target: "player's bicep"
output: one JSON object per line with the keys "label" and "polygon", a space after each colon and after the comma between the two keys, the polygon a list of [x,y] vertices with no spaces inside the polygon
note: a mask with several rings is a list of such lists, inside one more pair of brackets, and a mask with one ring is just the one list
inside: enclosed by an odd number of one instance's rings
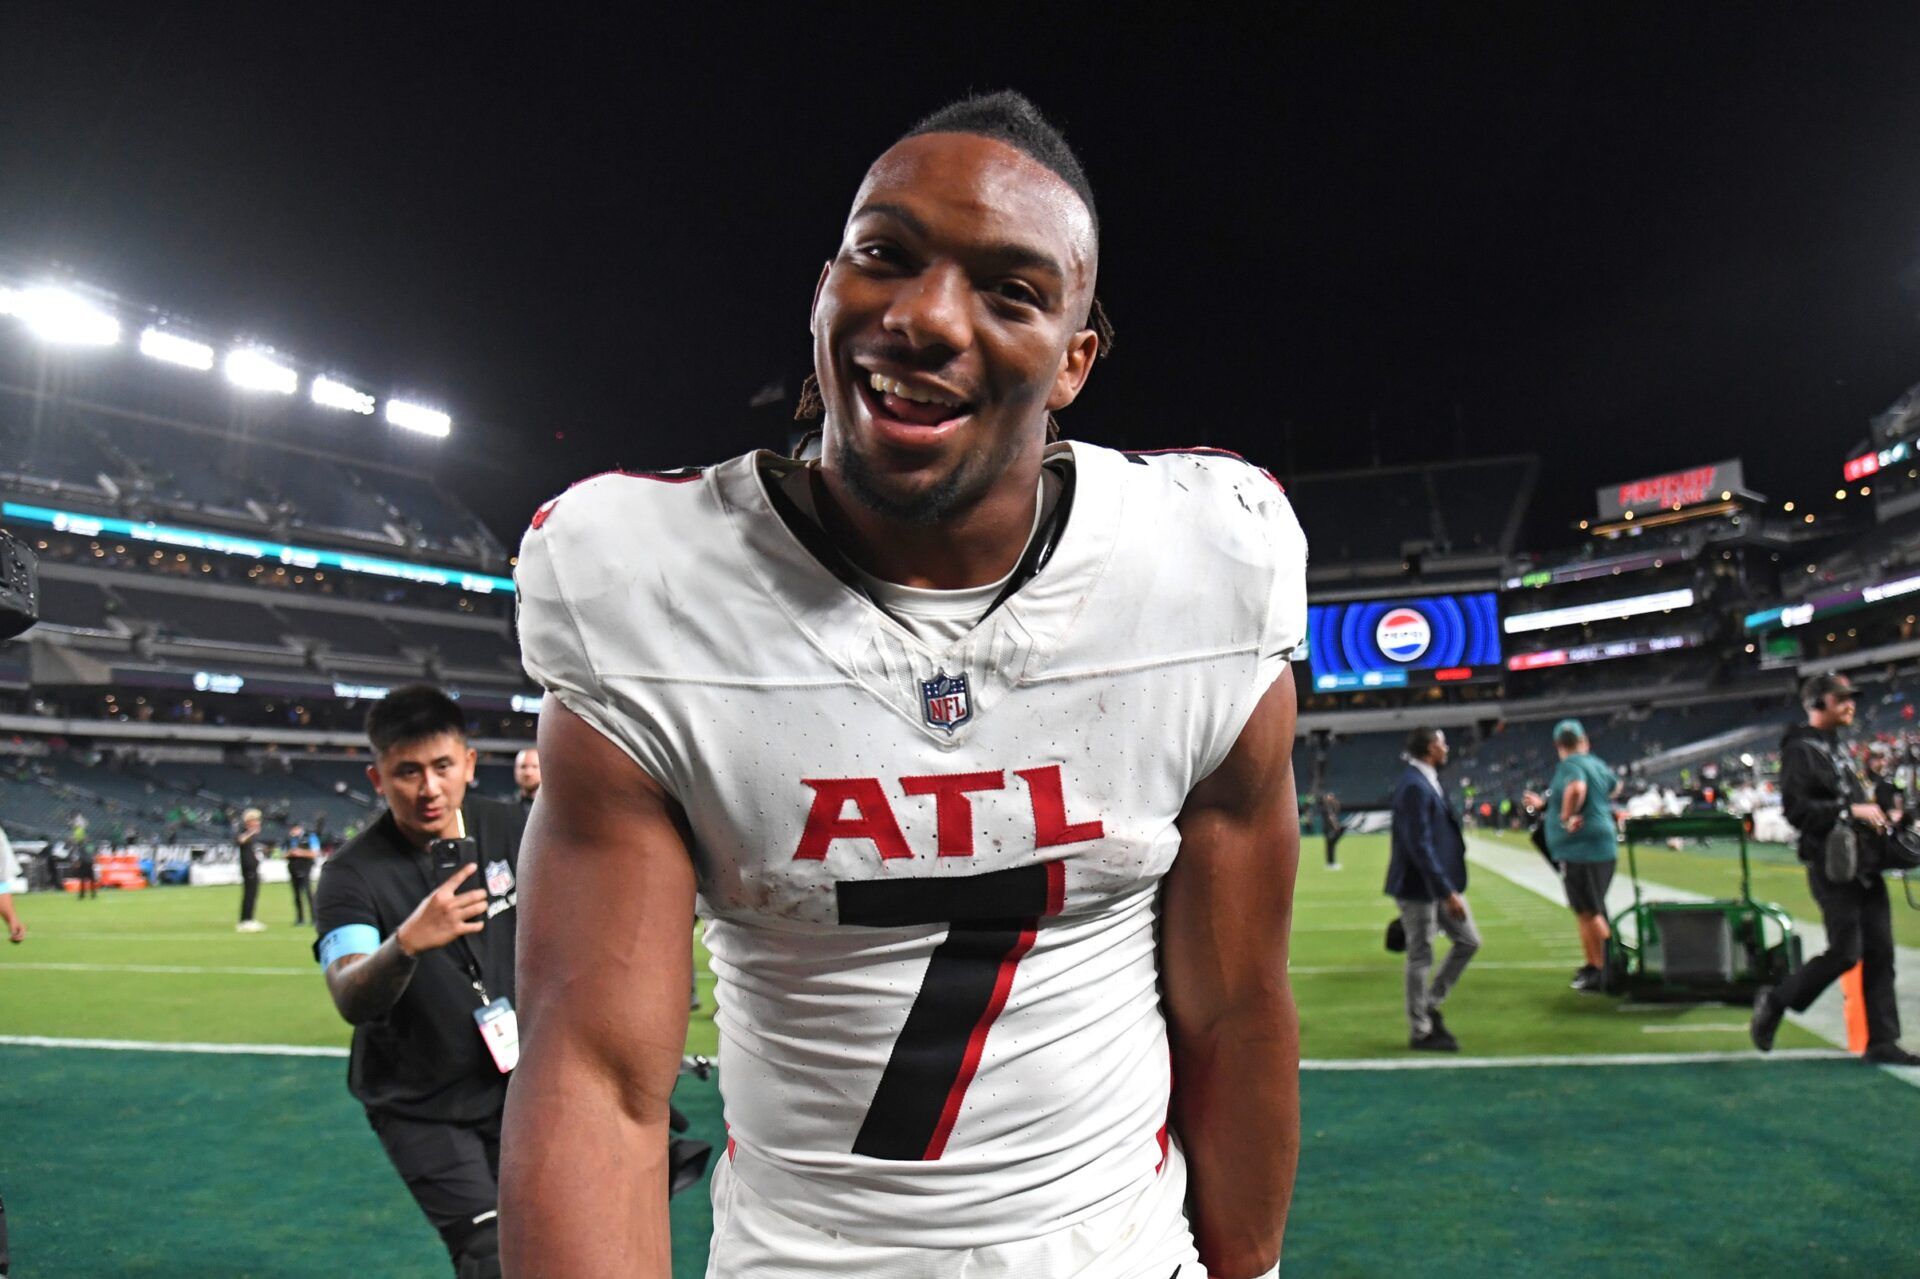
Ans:
{"label": "player's bicep", "polygon": [[685,1043],[695,880],[686,828],[676,805],[630,756],[549,694],[542,706],[539,734],[544,784],[529,819],[521,852],[516,974],[527,1065],[561,1069],[571,1079],[609,1083],[630,1110],[665,1106]]}
{"label": "player's bicep", "polygon": [[1298,816],[1291,762],[1295,723],[1295,697],[1291,674],[1285,672],[1265,693],[1225,762],[1190,794],[1178,820],[1182,848],[1162,885],[1161,959],[1166,1009],[1176,1029],[1199,1029],[1242,1006],[1267,1001],[1285,990],[1288,934],[1298,847]]}

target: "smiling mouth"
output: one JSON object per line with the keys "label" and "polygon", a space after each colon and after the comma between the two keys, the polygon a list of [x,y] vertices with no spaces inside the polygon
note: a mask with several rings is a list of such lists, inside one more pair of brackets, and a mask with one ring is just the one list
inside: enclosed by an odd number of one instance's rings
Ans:
{"label": "smiling mouth", "polygon": [[867,370],[859,370],[865,375],[859,385],[859,392],[876,424],[885,429],[891,426],[909,428],[908,434],[952,427],[972,413],[971,404],[946,393]]}

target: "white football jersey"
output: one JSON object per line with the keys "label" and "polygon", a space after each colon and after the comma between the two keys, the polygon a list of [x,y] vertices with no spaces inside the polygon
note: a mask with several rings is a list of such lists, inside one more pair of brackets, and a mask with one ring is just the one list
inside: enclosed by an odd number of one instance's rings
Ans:
{"label": "white football jersey", "polygon": [[1071,479],[1070,506],[1044,566],[955,643],[923,645],[808,548],[768,495],[791,462],[765,453],[667,476],[605,475],[580,484],[538,512],[517,563],[521,643],[529,675],[638,761],[685,809],[717,984],[721,1082],[735,1175],[795,1217],[872,1243],[973,1248],[1034,1236],[1142,1192],[1165,1157],[1171,1062],[1156,980],[1156,889],[1180,848],[1175,821],[1193,787],[1219,765],[1305,632],[1305,540],[1278,483],[1233,456],[1199,451],[1136,456],[1078,443],[1053,445],[1047,459]]}

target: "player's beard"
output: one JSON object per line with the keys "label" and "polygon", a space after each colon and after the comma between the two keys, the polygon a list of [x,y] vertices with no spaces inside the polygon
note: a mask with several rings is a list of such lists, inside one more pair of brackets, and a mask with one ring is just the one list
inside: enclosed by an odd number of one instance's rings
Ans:
{"label": "player's beard", "polygon": [[930,487],[907,493],[892,491],[850,441],[850,431],[829,431],[832,464],[852,496],[870,511],[896,523],[920,527],[935,526],[979,499],[1005,468],[1011,456],[992,456],[971,451]]}

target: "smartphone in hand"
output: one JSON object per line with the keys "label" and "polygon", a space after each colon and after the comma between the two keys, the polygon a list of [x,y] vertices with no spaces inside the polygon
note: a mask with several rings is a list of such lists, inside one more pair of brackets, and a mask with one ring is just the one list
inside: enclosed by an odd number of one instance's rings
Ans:
{"label": "smartphone in hand", "polygon": [[443,883],[464,865],[473,864],[475,869],[456,889],[456,893],[464,893],[482,888],[479,872],[479,856],[477,841],[469,837],[463,838],[433,840],[429,846],[432,869],[432,883],[436,887]]}

